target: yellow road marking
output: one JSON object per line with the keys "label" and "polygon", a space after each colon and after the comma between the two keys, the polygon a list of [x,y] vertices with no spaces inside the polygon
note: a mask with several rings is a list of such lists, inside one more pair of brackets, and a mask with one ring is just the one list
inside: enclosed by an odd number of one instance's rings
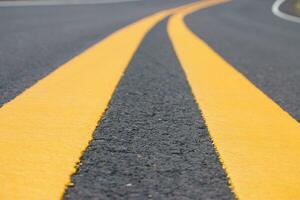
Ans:
{"label": "yellow road marking", "polygon": [[188,14],[198,9],[204,8],[215,4],[225,2],[222,0],[210,0],[179,12],[170,19],[168,26],[168,31],[177,55],[184,69],[194,95],[201,108],[211,136],[217,150],[219,152],[222,163],[228,174],[234,191],[238,198],[243,199],[255,200],[264,199],[280,200],[287,199],[300,199],[300,124],[257,88],[241,74],[225,61],[203,41],[190,31],[184,23],[184,17]]}
{"label": "yellow road marking", "polygon": [[93,132],[101,115],[104,111],[122,74],[146,33],[158,22],[177,9],[169,9],[150,16],[120,30],[105,39],[62,66],[45,78],[10,102],[3,106],[0,111],[0,199],[11,200],[51,200],[60,198],[70,180],[70,176],[75,170],[75,164],[90,141]]}

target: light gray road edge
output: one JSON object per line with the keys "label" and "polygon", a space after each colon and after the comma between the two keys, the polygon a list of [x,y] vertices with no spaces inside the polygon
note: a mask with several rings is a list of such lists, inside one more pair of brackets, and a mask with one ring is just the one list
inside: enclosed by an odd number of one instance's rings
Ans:
{"label": "light gray road edge", "polygon": [[126,2],[130,2],[141,1],[139,0],[43,0],[39,1],[0,1],[0,7],[20,7],[27,6],[44,6],[63,5],[81,5],[100,4],[117,3]]}

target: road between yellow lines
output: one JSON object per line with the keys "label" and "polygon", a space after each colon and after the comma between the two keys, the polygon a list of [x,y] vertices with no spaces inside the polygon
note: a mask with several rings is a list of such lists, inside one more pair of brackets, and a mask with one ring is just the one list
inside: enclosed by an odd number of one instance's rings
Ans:
{"label": "road between yellow lines", "polygon": [[196,5],[178,13],[170,18],[168,25],[168,32],[178,57],[186,74],[194,95],[204,116],[209,132],[233,187],[233,191],[239,199],[248,200],[273,199],[271,200],[296,199],[300,199],[300,124],[257,88],[241,74],[215,52],[203,41],[190,31],[184,22],[184,17],[194,11],[218,3],[225,2],[221,0],[212,0],[205,3]]}
{"label": "road between yellow lines", "polygon": [[66,186],[69,182],[71,174],[75,172],[75,166],[91,138],[98,121],[105,110],[116,86],[124,71],[146,33],[158,22],[176,10],[171,9],[163,11],[141,20],[116,32],[59,68],[51,74],[37,83],[0,109],[0,182],[0,199],[11,200],[51,200],[61,198]]}

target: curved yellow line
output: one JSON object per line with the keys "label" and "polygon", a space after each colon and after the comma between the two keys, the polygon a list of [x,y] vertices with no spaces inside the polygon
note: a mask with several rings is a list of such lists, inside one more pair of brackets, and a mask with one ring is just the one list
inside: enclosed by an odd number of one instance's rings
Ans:
{"label": "curved yellow line", "polygon": [[75,172],[75,166],[91,138],[98,121],[105,110],[117,84],[124,71],[145,35],[154,25],[177,9],[169,9],[143,19],[116,32],[60,67],[48,76],[40,81],[0,109],[0,200],[50,200],[59,199],[64,192],[66,186],[70,181],[70,175]]}
{"label": "curved yellow line", "polygon": [[219,3],[225,2],[222,0],[211,0],[179,12],[170,18],[168,25],[168,32],[178,57],[186,74],[194,95],[201,109],[213,141],[231,181],[234,192],[238,198],[245,200],[258,200],[262,199],[283,200],[300,199],[300,128],[299,123],[256,87],[244,76],[236,70],[213,50],[203,41],[188,29],[184,22],[184,17],[194,11],[203,8]]}

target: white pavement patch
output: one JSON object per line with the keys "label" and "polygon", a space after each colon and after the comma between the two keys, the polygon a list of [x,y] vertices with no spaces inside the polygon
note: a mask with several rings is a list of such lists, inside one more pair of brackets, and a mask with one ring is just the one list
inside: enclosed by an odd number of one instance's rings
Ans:
{"label": "white pavement patch", "polygon": [[118,3],[122,2],[126,2],[141,1],[139,0],[39,0],[41,1],[35,0],[26,0],[24,1],[0,1],[0,7],[10,7],[29,6],[43,6],[62,5],[78,5],[97,4]]}
{"label": "white pavement patch", "polygon": [[273,14],[283,19],[294,22],[299,23],[300,23],[300,18],[295,16],[290,15],[285,13],[280,10],[280,6],[287,0],[276,0],[272,7],[272,10]]}

